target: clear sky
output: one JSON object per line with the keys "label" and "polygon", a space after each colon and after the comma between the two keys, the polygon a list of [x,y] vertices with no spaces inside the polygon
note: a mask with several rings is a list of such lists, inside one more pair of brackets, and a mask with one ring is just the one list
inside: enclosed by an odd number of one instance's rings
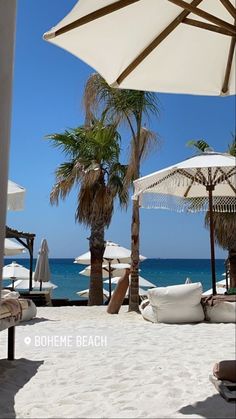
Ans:
{"label": "clear sky", "polygon": [[[45,135],[56,132],[61,132],[67,128],[77,126],[83,123],[83,113],[81,100],[85,83],[92,69],[68,53],[42,40],[42,34],[56,24],[75,4],[76,0],[18,0],[14,87],[12,131],[9,178],[27,189],[25,208],[24,212],[8,212],[8,225],[19,230],[36,233],[35,257],[42,238],[47,238],[50,250],[50,257],[75,257],[88,250],[88,241],[89,231],[74,221],[74,216],[76,205],[76,191],[64,202],[57,207],[50,206],[49,200],[50,190],[54,181],[54,171],[58,164],[64,161],[64,157],[44,139]],[[159,134],[161,141],[159,149],[146,160],[142,167],[142,176],[180,161],[192,155],[194,151],[186,146],[186,142],[191,139],[204,139],[213,146],[216,151],[225,151],[231,139],[231,133],[235,132],[235,97],[226,98],[160,94],[159,98],[160,102],[160,119],[151,121],[151,128]],[[209,258],[209,235],[204,226],[204,213],[187,215],[160,210],[143,210],[141,212],[141,253],[148,257],[175,258]],[[106,234],[106,238],[130,248],[130,230],[131,212],[130,207],[127,212],[116,211],[109,229]],[[122,162],[126,158],[129,137],[127,133],[123,133],[122,148]],[[225,252],[217,248],[216,257],[225,257]]]}

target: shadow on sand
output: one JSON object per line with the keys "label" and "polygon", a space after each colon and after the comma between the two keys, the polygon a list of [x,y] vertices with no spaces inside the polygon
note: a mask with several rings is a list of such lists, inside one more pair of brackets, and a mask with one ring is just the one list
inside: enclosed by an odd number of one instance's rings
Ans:
{"label": "shadow on sand", "polygon": [[17,360],[12,361],[4,360],[0,360],[0,418],[3,419],[11,418],[12,419],[16,418],[16,415],[14,407],[15,403],[15,396],[22,387],[36,374],[38,369],[43,363],[43,361],[33,361],[21,358]]}
{"label": "shadow on sand", "polygon": [[41,318],[37,317],[31,320],[21,321],[19,325],[22,326],[37,324],[37,323],[49,321],[52,322],[56,322],[59,320],[53,320],[42,317]]}
{"label": "shadow on sand", "polygon": [[236,410],[235,402],[228,402],[218,394],[215,394],[209,397],[202,401],[199,401],[191,405],[188,405],[182,408],[177,412],[187,415],[198,415],[206,419],[219,418],[223,419],[228,418],[235,418]]}

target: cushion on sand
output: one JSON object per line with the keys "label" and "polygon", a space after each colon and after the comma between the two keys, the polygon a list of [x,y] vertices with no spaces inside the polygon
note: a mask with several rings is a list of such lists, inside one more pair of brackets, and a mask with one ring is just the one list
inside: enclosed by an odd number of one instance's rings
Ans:
{"label": "cushion on sand", "polygon": [[140,305],[140,311],[144,319],[154,323],[157,323],[157,314],[153,309],[153,308],[148,299],[145,299]]}
{"label": "cushion on sand", "polygon": [[192,284],[187,284],[155,288],[148,291],[148,297],[153,308],[154,313],[159,322],[174,323],[186,323],[199,322],[204,320],[204,312],[201,303],[202,287],[201,283],[190,283]]}
{"label": "cushion on sand", "polygon": [[236,303],[234,302],[221,301],[214,304],[216,305],[211,306],[207,305],[206,308],[207,318],[208,318],[210,322],[221,323],[235,323],[236,321]]}
{"label": "cushion on sand", "polygon": [[27,309],[22,311],[22,316],[21,321],[28,321],[36,317],[37,312],[37,308],[33,301],[31,300],[27,300],[28,302],[28,307]]}
{"label": "cushion on sand", "polygon": [[215,364],[213,368],[213,373],[216,378],[220,380],[227,380],[235,383],[236,381],[236,360],[228,360],[224,361],[220,361],[220,362]]}

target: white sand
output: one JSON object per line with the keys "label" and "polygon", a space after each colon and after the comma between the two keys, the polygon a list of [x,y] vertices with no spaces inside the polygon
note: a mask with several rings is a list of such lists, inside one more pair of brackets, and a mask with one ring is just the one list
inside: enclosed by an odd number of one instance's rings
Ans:
{"label": "white sand", "polygon": [[[209,381],[208,377],[215,362],[224,359],[233,359],[235,354],[235,326],[231,324],[214,324],[180,325],[152,324],[143,320],[141,316],[134,313],[127,313],[127,308],[123,308],[119,315],[108,315],[103,307],[62,307],[58,308],[38,308],[38,319],[17,327],[16,346],[16,361],[12,362],[0,359],[0,418],[162,418],[234,418],[236,406],[223,400]],[[6,349],[6,331],[0,333],[0,358],[4,358]],[[23,342],[26,337],[31,337],[31,344]],[[48,336],[53,337],[53,341],[46,342]],[[84,347],[79,346],[84,335]],[[58,336],[62,336],[65,341],[59,341]],[[96,343],[104,346],[88,346]]]}

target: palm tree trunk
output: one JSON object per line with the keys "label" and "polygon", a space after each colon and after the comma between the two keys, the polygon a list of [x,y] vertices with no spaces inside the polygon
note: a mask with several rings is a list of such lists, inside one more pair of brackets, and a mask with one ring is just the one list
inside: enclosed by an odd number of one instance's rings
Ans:
{"label": "palm tree trunk", "polygon": [[139,237],[140,225],[139,204],[138,200],[133,202],[132,218],[131,233],[131,260],[132,258],[131,275],[130,292],[129,299],[129,311],[134,311],[139,312]]}
{"label": "palm tree trunk", "polygon": [[91,255],[91,272],[90,281],[89,296],[88,305],[103,305],[103,281],[102,272],[103,256],[105,248],[104,235],[104,225],[103,221],[98,219],[93,224],[91,228],[91,235],[89,239],[89,243]]}
{"label": "palm tree trunk", "polygon": [[230,282],[230,288],[236,288],[236,250],[229,250],[229,258],[228,256],[229,264]]}
{"label": "palm tree trunk", "polygon": [[[140,223],[139,204],[139,200],[135,200],[137,201],[133,201],[132,216],[131,233],[131,258],[132,262],[131,267],[131,276],[129,300],[129,311],[134,311],[139,312],[139,259]],[[138,179],[140,174],[140,141],[142,121],[142,101],[137,119],[137,135],[133,143],[135,157],[134,180]]]}

